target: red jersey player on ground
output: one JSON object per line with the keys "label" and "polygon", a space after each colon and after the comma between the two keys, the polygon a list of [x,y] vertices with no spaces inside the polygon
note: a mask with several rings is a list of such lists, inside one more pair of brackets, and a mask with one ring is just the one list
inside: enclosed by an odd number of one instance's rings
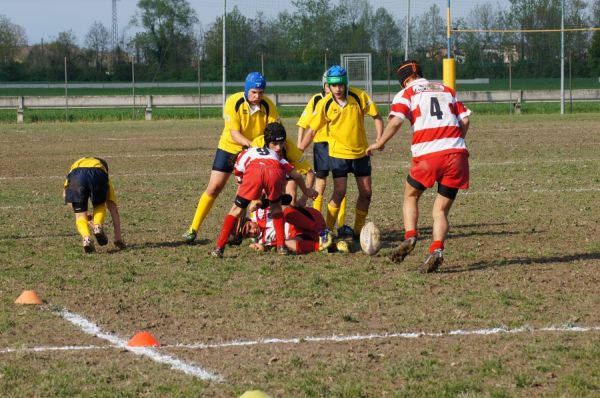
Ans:
{"label": "red jersey player on ground", "polygon": [[404,239],[392,255],[392,260],[399,262],[414,249],[417,239],[418,201],[425,190],[438,183],[438,192],[432,210],[433,219],[432,236],[433,241],[429,249],[429,253],[420,269],[425,273],[436,271],[443,262],[444,241],[449,230],[448,213],[455,199],[459,189],[467,189],[469,184],[469,172],[468,153],[464,139],[468,131],[470,111],[458,100],[453,89],[440,83],[431,82],[423,78],[421,67],[415,60],[403,62],[397,69],[398,78],[403,90],[397,93],[392,103],[387,125],[381,138],[367,148],[367,153],[371,154],[385,145],[400,128],[405,119],[409,120],[413,128],[411,149],[412,155],[412,163],[405,187],[403,210],[405,233]]}
{"label": "red jersey player on ground", "polygon": [[276,123],[269,123],[264,130],[265,148],[249,148],[243,151],[238,156],[234,168],[234,173],[240,182],[234,204],[225,219],[215,248],[211,254],[216,257],[222,257],[226,243],[237,221],[241,217],[251,201],[260,199],[263,192],[270,201],[276,238],[277,251],[283,255],[287,254],[288,250],[285,244],[284,223],[280,200],[286,186],[286,174],[297,182],[304,194],[314,199],[318,193],[311,188],[307,188],[301,175],[294,169],[292,165],[278,155],[284,145],[286,137],[286,132],[282,124]]}

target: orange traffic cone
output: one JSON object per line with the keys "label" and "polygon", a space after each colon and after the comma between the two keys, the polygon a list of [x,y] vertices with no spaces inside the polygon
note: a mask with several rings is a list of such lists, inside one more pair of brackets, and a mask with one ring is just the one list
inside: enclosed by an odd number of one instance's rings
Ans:
{"label": "orange traffic cone", "polygon": [[35,291],[31,290],[26,290],[21,293],[21,294],[15,301],[14,303],[17,304],[34,305],[38,305],[42,304],[42,301],[36,293]]}
{"label": "orange traffic cone", "polygon": [[145,331],[136,333],[129,341],[128,344],[129,347],[159,347],[160,345],[159,343],[151,333]]}

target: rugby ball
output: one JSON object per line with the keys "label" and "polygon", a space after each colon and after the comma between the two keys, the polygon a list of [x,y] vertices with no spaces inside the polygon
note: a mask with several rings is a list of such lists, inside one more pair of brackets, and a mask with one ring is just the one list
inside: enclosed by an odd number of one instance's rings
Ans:
{"label": "rugby ball", "polygon": [[380,232],[376,225],[372,222],[368,222],[361,230],[360,235],[360,243],[362,251],[369,255],[374,255],[380,250],[381,246],[380,236]]}

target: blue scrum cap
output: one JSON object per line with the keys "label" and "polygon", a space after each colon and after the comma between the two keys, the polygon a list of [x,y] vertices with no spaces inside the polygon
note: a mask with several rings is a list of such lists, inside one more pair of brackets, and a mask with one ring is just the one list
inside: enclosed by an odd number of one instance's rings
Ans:
{"label": "blue scrum cap", "polygon": [[266,80],[264,76],[259,72],[250,72],[245,79],[244,94],[247,97],[250,89],[259,89],[264,90],[266,87]]}

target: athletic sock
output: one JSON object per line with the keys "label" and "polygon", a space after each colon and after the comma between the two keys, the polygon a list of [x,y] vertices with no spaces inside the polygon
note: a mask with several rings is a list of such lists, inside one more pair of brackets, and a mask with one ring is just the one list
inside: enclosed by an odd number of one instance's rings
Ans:
{"label": "athletic sock", "polygon": [[355,216],[354,233],[355,235],[359,235],[366,222],[366,218],[368,214],[368,211],[365,211],[358,208],[356,208],[355,211]]}
{"label": "athletic sock", "polygon": [[319,195],[314,199],[313,204],[313,208],[318,211],[321,212],[322,212],[323,199],[323,195]]}
{"label": "athletic sock", "polygon": [[87,217],[83,216],[85,217],[77,217],[76,220],[75,224],[78,231],[82,237],[91,237],[91,233],[89,227]]}
{"label": "athletic sock", "polygon": [[103,225],[106,215],[106,209],[107,211],[106,203],[104,203],[93,207],[93,224],[96,225]]}
{"label": "athletic sock", "polygon": [[337,226],[340,227],[344,226],[346,223],[346,208],[347,196],[344,196],[340,205],[339,212],[337,218]]}
{"label": "athletic sock", "polygon": [[275,214],[272,214],[273,224],[275,230],[275,234],[276,242],[277,247],[284,246],[285,244],[285,229],[284,222],[283,213],[279,213]]}
{"label": "athletic sock", "polygon": [[332,231],[334,227],[337,217],[339,210],[339,208],[333,207],[329,202],[327,205],[327,211],[326,220],[327,228]]}
{"label": "athletic sock", "polygon": [[217,241],[217,247],[223,249],[227,242],[230,234],[237,220],[235,216],[228,214],[224,219],[222,228]]}
{"label": "athletic sock", "polygon": [[444,245],[443,241],[435,240],[437,241],[433,241],[429,248],[429,253],[433,253],[435,250],[439,249],[443,250],[444,249]]}
{"label": "athletic sock", "polygon": [[196,211],[191,225],[191,229],[198,232],[202,223],[210,211],[213,205],[216,198],[211,196],[204,192],[199,199]]}
{"label": "athletic sock", "polygon": [[404,238],[404,240],[411,239],[409,238],[415,237],[415,239],[418,235],[417,231],[415,230],[407,230],[409,231],[405,231]]}

